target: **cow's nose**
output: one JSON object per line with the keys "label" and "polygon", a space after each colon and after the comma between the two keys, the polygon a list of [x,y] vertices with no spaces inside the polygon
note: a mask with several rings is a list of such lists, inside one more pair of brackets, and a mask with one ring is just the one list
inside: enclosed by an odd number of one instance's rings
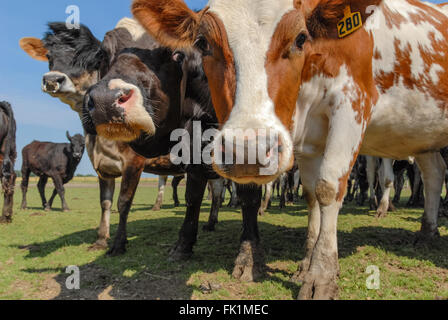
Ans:
{"label": "cow's nose", "polygon": [[218,170],[227,177],[234,178],[267,176],[276,175],[279,169],[279,164],[283,153],[282,140],[275,134],[258,134],[247,137],[230,135],[224,135],[221,140],[220,153],[221,158],[214,156],[214,161]]}
{"label": "cow's nose", "polygon": [[48,74],[43,77],[43,87],[44,91],[48,92],[55,93],[59,91],[66,80],[66,78],[64,75],[54,74]]}
{"label": "cow's nose", "polygon": [[229,159],[231,159],[235,162],[232,164],[262,164],[272,156],[274,152],[281,152],[282,144],[276,135],[269,135],[259,134],[251,137],[235,136],[228,137],[224,135],[222,139],[222,153]]}
{"label": "cow's nose", "polygon": [[120,91],[117,96],[117,102],[116,100],[117,105],[118,105],[123,108],[127,108],[126,107],[129,101],[133,97],[134,93],[134,90],[123,90],[125,91]]}
{"label": "cow's nose", "polygon": [[123,105],[130,99],[126,94],[118,93],[114,90],[111,90],[103,86],[96,85],[86,94],[85,101],[85,108],[90,115],[95,125],[110,123],[122,123],[124,120],[124,109]]}

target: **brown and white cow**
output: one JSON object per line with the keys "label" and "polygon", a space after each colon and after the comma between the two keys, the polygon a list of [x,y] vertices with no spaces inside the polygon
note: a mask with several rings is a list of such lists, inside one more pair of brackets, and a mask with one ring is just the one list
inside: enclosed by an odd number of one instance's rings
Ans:
{"label": "brown and white cow", "polygon": [[[219,173],[238,182],[262,184],[274,179],[289,168],[294,155],[298,160],[310,212],[307,252],[298,277],[304,281],[299,298],[333,298],[337,296],[338,259],[337,236],[337,218],[345,194],[347,179],[359,153],[394,159],[404,159],[414,156],[422,172],[425,186],[425,212],[422,223],[421,236],[430,237],[437,235],[437,214],[445,169],[445,165],[438,150],[448,144],[448,17],[439,6],[412,0],[210,0],[208,6],[199,13],[192,12],[182,0],[136,0],[133,5],[133,13],[149,32],[168,45],[178,47],[196,47],[203,51],[203,61],[223,135],[236,129],[265,129],[278,134],[279,164],[277,172],[270,176],[262,176],[250,165],[215,165]],[[356,14],[349,25],[357,24],[360,28],[349,34],[347,16]]]}

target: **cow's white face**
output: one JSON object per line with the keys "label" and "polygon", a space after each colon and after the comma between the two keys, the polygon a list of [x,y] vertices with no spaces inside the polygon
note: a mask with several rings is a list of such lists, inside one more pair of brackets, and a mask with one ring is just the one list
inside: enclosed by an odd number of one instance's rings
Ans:
{"label": "cow's white face", "polygon": [[[214,0],[209,3],[209,11],[216,19],[221,21],[228,38],[228,45],[235,62],[235,91],[233,107],[230,114],[226,115],[227,120],[222,127],[221,136],[216,139],[216,143],[222,143],[222,141],[233,141],[233,137],[239,131],[243,132],[249,129],[254,130],[255,135],[258,139],[255,146],[260,146],[260,139],[275,140],[269,142],[265,152],[271,151],[271,147],[275,149],[279,147],[278,153],[271,154],[274,158],[278,154],[278,159],[269,159],[279,163],[272,163],[275,167],[263,173],[264,166],[253,168],[252,172],[230,165],[215,165],[215,169],[223,175],[243,183],[251,182],[263,183],[272,179],[288,169],[292,163],[292,143],[289,131],[276,114],[275,105],[270,95],[268,73],[266,66],[268,53],[271,46],[272,39],[279,22],[286,13],[294,9],[293,0],[266,1],[242,0],[231,1],[221,0]],[[209,73],[213,66],[213,62],[205,56],[204,63]],[[206,64],[210,64],[209,69]]]}

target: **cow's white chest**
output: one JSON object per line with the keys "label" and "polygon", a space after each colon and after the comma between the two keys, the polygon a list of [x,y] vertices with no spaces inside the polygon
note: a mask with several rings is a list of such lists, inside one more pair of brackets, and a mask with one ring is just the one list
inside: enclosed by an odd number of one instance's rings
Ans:
{"label": "cow's white chest", "polygon": [[[294,143],[295,154],[297,159],[304,157],[314,157],[322,155],[324,151],[344,157],[350,157],[350,153],[356,152],[358,150],[352,150],[343,155],[336,150],[328,150],[326,144],[330,131],[332,134],[332,139],[336,139],[336,143],[333,144],[333,148],[346,149],[347,144],[356,148],[361,140],[363,127],[363,123],[359,121],[359,116],[356,111],[352,108],[353,102],[358,99],[357,91],[357,87],[352,77],[348,75],[346,67],[342,65],[339,74],[336,78],[329,78],[322,75],[315,76],[309,81],[302,85],[298,99],[294,116],[294,123],[292,135]],[[336,130],[337,135],[333,134]],[[333,124],[333,128],[329,127]]]}

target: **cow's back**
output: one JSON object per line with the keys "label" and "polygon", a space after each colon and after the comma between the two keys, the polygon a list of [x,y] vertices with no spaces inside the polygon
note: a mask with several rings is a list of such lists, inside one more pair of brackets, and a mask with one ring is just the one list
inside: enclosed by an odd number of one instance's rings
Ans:
{"label": "cow's back", "polygon": [[[448,135],[448,31],[448,17],[440,7],[416,1],[396,0],[385,0],[366,23],[366,28],[373,36],[374,45],[373,60],[373,68],[374,78],[379,95],[379,100],[372,113],[372,119],[367,131],[361,153],[400,159],[404,159],[408,156],[445,147]],[[384,136],[388,136],[387,145],[384,141]]]}

